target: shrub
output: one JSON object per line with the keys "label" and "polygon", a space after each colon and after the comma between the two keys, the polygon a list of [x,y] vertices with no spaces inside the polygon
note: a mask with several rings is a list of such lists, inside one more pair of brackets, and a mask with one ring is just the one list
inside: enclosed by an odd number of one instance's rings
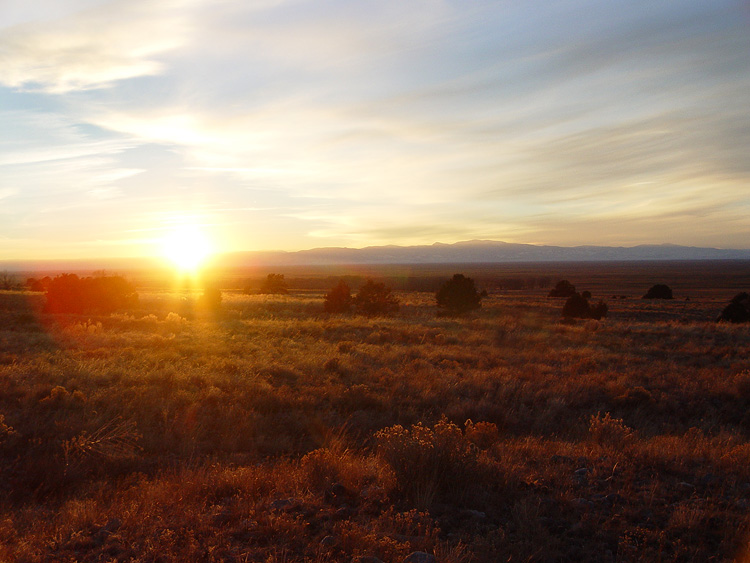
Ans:
{"label": "shrub", "polygon": [[217,310],[221,307],[222,297],[221,290],[213,286],[209,286],[205,288],[203,293],[200,298],[200,304],[204,307],[213,310]]}
{"label": "shrub", "polygon": [[717,322],[724,322],[739,323],[750,322],[750,296],[747,292],[743,292],[736,295],[722,311],[720,315],[717,319]]}
{"label": "shrub", "polygon": [[673,294],[671,288],[664,284],[657,284],[653,285],[643,297],[643,299],[673,299]]}
{"label": "shrub", "polygon": [[406,498],[421,507],[426,507],[436,501],[459,500],[477,481],[479,465],[477,447],[467,440],[459,427],[443,418],[431,428],[425,426],[420,423],[414,425],[408,430],[400,425],[392,426],[376,433],[377,453],[391,468],[395,475],[398,489]]}
{"label": "shrub", "polygon": [[574,285],[567,280],[560,280],[555,286],[548,294],[549,297],[570,297],[576,293]]}
{"label": "shrub", "polygon": [[262,282],[259,292],[261,294],[288,294],[288,287],[286,282],[284,279],[284,274],[268,274],[267,278]]}
{"label": "shrub", "polygon": [[587,299],[591,299],[592,297],[592,293],[589,291],[584,291],[580,293],[583,297]]}
{"label": "shrub", "polygon": [[462,274],[455,274],[452,278],[444,283],[437,292],[436,297],[438,307],[443,308],[453,313],[461,313],[480,308],[482,296],[477,292],[473,278],[466,277]]}
{"label": "shrub", "polygon": [[61,274],[50,281],[46,294],[47,300],[45,307],[45,312],[58,313],[80,313],[92,311],[102,313],[110,313],[116,310],[135,306],[138,302],[138,296],[133,285],[120,276],[107,276],[80,278],[74,274]]}
{"label": "shrub", "polygon": [[563,317],[570,318],[595,319],[598,320],[607,316],[608,310],[608,306],[601,300],[597,305],[592,307],[584,296],[575,292],[573,295],[569,297],[563,307],[562,313]]}
{"label": "shrub", "polygon": [[636,436],[635,431],[626,425],[622,419],[612,418],[608,411],[603,417],[600,412],[590,417],[589,422],[589,437],[593,442],[603,446],[608,446],[616,448],[621,448],[632,443]]}
{"label": "shrub", "polygon": [[387,314],[398,311],[399,306],[398,299],[391,293],[391,289],[387,287],[382,283],[374,282],[369,278],[360,289],[357,295],[353,300],[358,312],[367,315],[372,315]]}
{"label": "shrub", "polygon": [[344,313],[349,311],[352,305],[353,300],[352,299],[350,288],[343,280],[340,280],[337,285],[330,290],[325,297],[324,306],[325,312],[332,313]]}

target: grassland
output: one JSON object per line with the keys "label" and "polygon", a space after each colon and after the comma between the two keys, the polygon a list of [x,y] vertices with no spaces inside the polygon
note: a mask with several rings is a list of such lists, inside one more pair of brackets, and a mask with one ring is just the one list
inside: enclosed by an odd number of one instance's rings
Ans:
{"label": "grassland", "polygon": [[482,561],[744,561],[750,533],[750,329],[713,322],[736,288],[694,285],[686,302],[687,287],[673,302],[644,302],[632,287],[627,299],[610,299],[621,292],[600,272],[591,290],[609,303],[610,317],[603,321],[560,322],[561,299],[547,299],[545,290],[491,291],[478,312],[459,318],[437,316],[433,293],[399,293],[402,309],[392,317],[328,316],[322,312],[322,291],[293,292],[287,297],[224,292],[221,311],[201,311],[192,295],[141,291],[138,309],[105,316],[45,315],[42,294],[0,291],[0,561],[350,561],[363,555],[398,563],[415,550],[434,554],[439,563]]}

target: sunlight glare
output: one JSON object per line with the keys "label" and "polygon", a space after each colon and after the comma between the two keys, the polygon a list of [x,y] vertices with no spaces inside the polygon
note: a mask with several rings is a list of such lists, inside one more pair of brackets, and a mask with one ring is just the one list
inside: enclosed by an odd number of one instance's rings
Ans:
{"label": "sunlight glare", "polygon": [[205,234],[196,225],[182,225],[171,232],[163,239],[162,246],[164,255],[182,271],[187,272],[196,270],[212,252],[211,245]]}

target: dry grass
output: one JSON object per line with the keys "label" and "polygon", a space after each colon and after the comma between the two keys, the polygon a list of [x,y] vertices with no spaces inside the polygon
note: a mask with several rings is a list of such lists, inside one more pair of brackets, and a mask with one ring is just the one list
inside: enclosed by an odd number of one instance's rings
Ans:
{"label": "dry grass", "polygon": [[0,496],[0,559],[22,561],[343,561],[365,554],[396,562],[417,549],[436,554],[439,562],[498,561],[706,561],[739,558],[748,540],[750,476],[750,333],[746,327],[711,323],[730,295],[657,304],[634,299],[611,301],[608,320],[559,323],[561,304],[538,291],[491,294],[480,311],[462,318],[437,317],[433,294],[402,293],[400,313],[390,317],[329,316],[322,313],[323,292],[284,296],[225,294],[219,312],[202,311],[193,301],[170,293],[141,294],[139,309],[103,317],[41,314],[40,296],[0,293]]}

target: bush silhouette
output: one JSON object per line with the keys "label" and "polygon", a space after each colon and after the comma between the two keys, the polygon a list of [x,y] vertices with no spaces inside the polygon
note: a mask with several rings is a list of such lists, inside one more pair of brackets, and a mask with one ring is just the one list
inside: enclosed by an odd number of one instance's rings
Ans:
{"label": "bush silhouette", "polygon": [[332,313],[344,313],[349,311],[352,305],[353,300],[349,286],[342,280],[340,280],[337,285],[330,290],[325,297],[324,306],[325,312]]}
{"label": "bush silhouette", "polygon": [[391,289],[387,287],[382,283],[374,282],[369,278],[360,289],[357,295],[353,300],[358,312],[367,315],[374,315],[387,314],[398,311],[399,303],[397,298],[391,294]]}
{"label": "bush silhouette", "polygon": [[717,319],[717,322],[722,322],[741,323],[750,322],[750,296],[747,292],[743,292],[736,295],[722,311],[720,315]]}
{"label": "bush silhouette", "polygon": [[215,310],[220,309],[222,300],[222,293],[217,287],[211,286],[207,286],[200,298],[199,304],[208,309]]}
{"label": "bush silhouette", "polygon": [[673,296],[671,288],[664,284],[657,284],[653,285],[643,297],[643,299],[673,299]]}
{"label": "bush silhouette", "polygon": [[592,297],[592,293],[589,291],[584,291],[580,293],[583,297],[587,299],[591,299]]}
{"label": "bush silhouette", "polygon": [[120,276],[105,276],[80,278],[74,274],[61,274],[50,281],[47,289],[45,311],[53,313],[78,313],[91,312],[108,313],[121,309],[135,306],[138,302],[138,296],[133,285]]}
{"label": "bush silhouette", "polygon": [[576,293],[574,285],[567,280],[560,280],[555,286],[548,294],[549,297],[570,297]]}
{"label": "bush silhouette", "polygon": [[581,318],[583,319],[590,318],[598,320],[607,316],[608,310],[608,306],[602,301],[592,307],[586,298],[580,294],[576,293],[569,297],[563,307],[562,313],[563,317],[570,318]]}
{"label": "bush silhouette", "polygon": [[441,286],[436,295],[437,304],[439,308],[443,308],[453,313],[461,313],[480,308],[482,296],[476,289],[474,279],[466,277],[462,274],[456,274],[449,280],[448,280]]}
{"label": "bush silhouette", "polygon": [[283,274],[268,274],[267,278],[263,282],[259,291],[260,294],[288,294],[288,287]]}

